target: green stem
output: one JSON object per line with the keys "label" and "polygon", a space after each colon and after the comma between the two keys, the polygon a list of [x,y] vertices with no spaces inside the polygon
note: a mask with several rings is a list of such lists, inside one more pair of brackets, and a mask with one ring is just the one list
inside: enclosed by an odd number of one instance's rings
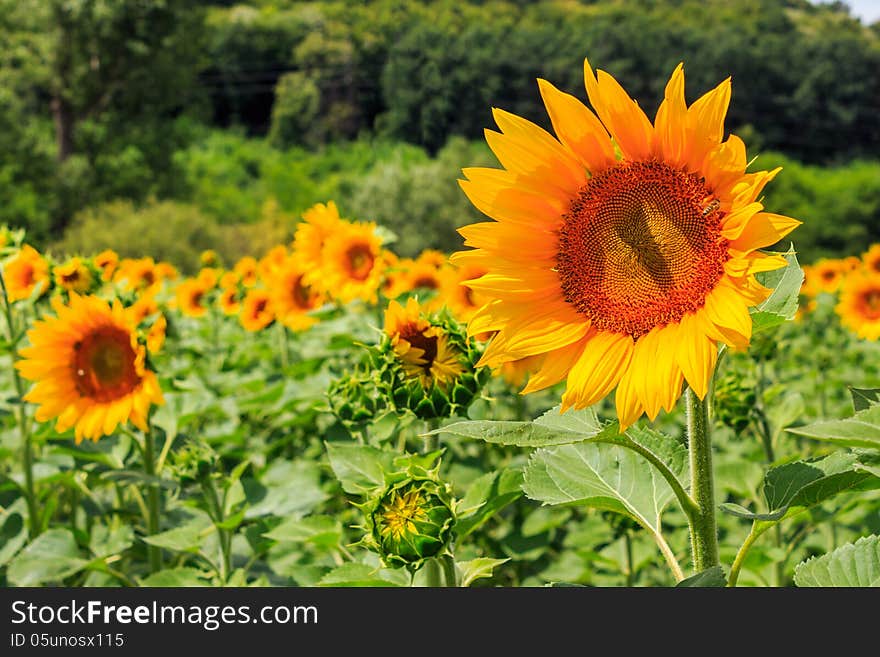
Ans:
{"label": "green stem", "polygon": [[231,536],[229,531],[218,526],[224,521],[224,512],[214,483],[209,474],[208,476],[202,478],[201,484],[213,518],[217,528],[222,556],[221,570],[220,574],[221,580],[225,583],[228,579],[231,568]]}
{"label": "green stem", "polygon": [[634,567],[632,537],[630,532],[626,531],[624,534],[626,568],[625,577],[625,585],[631,588],[634,584]]}
{"label": "green stem", "polygon": [[749,534],[737,553],[733,564],[729,572],[727,586],[730,587],[735,587],[745,558],[753,544],[765,530],[757,530],[757,523],[753,523],[752,527]]}
{"label": "green stem", "polygon": [[279,321],[276,321],[276,331],[278,334],[279,349],[282,368],[287,369],[290,363],[290,354],[287,329],[285,325]]}
{"label": "green stem", "polygon": [[441,574],[441,569],[437,559],[433,558],[425,562],[425,568],[427,579],[427,586],[433,588],[442,587]]}
{"label": "green stem", "polygon": [[447,554],[441,558],[444,573],[445,585],[447,587],[453,588],[458,586],[457,577],[454,560],[452,556]]}
{"label": "green stem", "polygon": [[33,474],[33,462],[32,441],[24,397],[24,385],[15,364],[19,359],[12,310],[12,303],[9,299],[4,278],[0,271],[0,292],[2,292],[4,310],[8,331],[13,378],[17,397],[18,422],[22,446],[22,455],[25,485],[24,491],[28,510],[28,523],[29,535],[31,539],[35,538],[40,532]]}
{"label": "green stem", "polygon": [[719,564],[714,493],[714,476],[712,464],[711,440],[708,416],[707,400],[700,400],[689,387],[686,393],[687,427],[690,458],[691,482],[692,497],[699,510],[689,518],[694,569],[697,573]]}
{"label": "green stem", "polygon": [[[147,526],[147,533],[151,536],[159,533],[159,515],[160,499],[158,486],[150,482],[147,492],[148,521]],[[144,466],[145,474],[152,478],[156,476],[155,468],[154,447],[152,429],[148,426],[144,434]],[[147,543],[147,548],[151,574],[161,570],[162,564],[161,548]]]}

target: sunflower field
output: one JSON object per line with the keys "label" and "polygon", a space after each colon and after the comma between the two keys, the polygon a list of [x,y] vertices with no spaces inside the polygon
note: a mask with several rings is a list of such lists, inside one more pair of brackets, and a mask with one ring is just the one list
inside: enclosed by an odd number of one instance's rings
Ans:
{"label": "sunflower field", "polygon": [[[685,93],[685,62],[666,71],[651,115],[628,93],[626,73],[614,76],[585,59],[577,96],[540,77],[534,92],[546,114],[545,128],[511,110],[492,108],[493,128],[484,131],[492,161],[456,161],[461,174],[440,182],[464,197],[477,219],[440,238],[460,245],[452,251],[400,248],[400,235],[368,214],[351,216],[329,196],[294,216],[272,210],[280,239],[244,255],[234,249],[204,249],[196,262],[172,262],[137,251],[136,234],[125,249],[88,252],[46,246],[22,228],[0,225],[0,585],[9,586],[543,587],[548,586],[878,586],[880,580],[880,243],[840,257],[799,258],[798,235],[810,220],[764,199],[787,176],[784,167],[761,169],[744,140],[725,126],[736,104],[732,81],[720,73],[704,94]],[[423,227],[408,226],[407,244],[417,242]]]}

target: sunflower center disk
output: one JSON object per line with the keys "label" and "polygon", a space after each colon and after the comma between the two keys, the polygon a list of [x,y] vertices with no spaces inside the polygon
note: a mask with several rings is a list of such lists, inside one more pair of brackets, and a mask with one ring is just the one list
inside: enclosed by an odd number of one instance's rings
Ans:
{"label": "sunflower center disk", "polygon": [[880,291],[876,290],[872,290],[863,295],[863,300],[866,313],[867,316],[872,319],[880,318]]}
{"label": "sunflower center disk", "polygon": [[112,401],[128,394],[136,387],[140,380],[136,368],[136,355],[131,345],[130,337],[124,330],[108,327],[96,331],[83,339],[76,349],[73,366],[75,375],[76,386],[81,395],[102,402]]}
{"label": "sunflower center disk", "polygon": [[371,272],[374,262],[374,258],[369,245],[358,244],[348,249],[346,254],[348,261],[351,277],[357,280],[366,280]]}
{"label": "sunflower center disk", "polygon": [[590,319],[598,330],[629,334],[636,340],[656,327],[677,322],[687,313],[698,310],[723,274],[723,264],[728,259],[727,242],[720,234],[722,214],[700,178],[656,161],[621,163],[589,181],[575,199],[560,231],[557,267],[565,300]]}

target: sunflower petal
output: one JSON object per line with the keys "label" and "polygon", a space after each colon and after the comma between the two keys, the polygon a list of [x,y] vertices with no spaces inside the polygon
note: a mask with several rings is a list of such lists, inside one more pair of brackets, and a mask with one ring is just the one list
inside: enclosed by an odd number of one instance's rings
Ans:
{"label": "sunflower petal", "polygon": [[581,355],[569,373],[567,388],[562,398],[562,412],[571,407],[582,408],[592,405],[606,396],[617,384],[630,363],[633,352],[633,342],[631,336],[602,331],[594,334],[588,341]]}
{"label": "sunflower petal", "polygon": [[644,112],[611,75],[599,70],[595,76],[586,58],[584,64],[585,83],[588,97],[596,112],[614,139],[626,159],[637,161],[648,158],[651,151],[653,127]]}
{"label": "sunflower petal", "polygon": [[539,89],[551,120],[554,130],[563,144],[572,152],[591,174],[596,175],[615,163],[616,157],[610,137],[604,127],[595,115],[575,97],[559,90],[546,80],[538,79]]}

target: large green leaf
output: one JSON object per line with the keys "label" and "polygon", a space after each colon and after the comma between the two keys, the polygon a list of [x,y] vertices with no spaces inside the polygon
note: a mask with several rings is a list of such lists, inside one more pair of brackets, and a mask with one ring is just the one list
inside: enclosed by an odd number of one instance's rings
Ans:
{"label": "large green leaf", "polygon": [[78,572],[87,566],[88,560],[82,559],[73,534],[67,529],[50,529],[39,536],[10,562],[7,573],[8,581],[15,586],[33,586],[50,582],[58,582]]}
{"label": "large green leaf", "polygon": [[[661,512],[674,496],[673,491],[657,469],[642,456],[620,445],[588,442],[538,449],[532,456],[524,472],[524,489],[528,497],[549,504],[580,504],[624,514],[659,535]],[[686,470],[686,462],[676,459],[671,460],[672,472],[680,481]]]}
{"label": "large green leaf", "polygon": [[795,569],[794,580],[798,587],[880,587],[880,536],[873,535],[859,539],[854,543],[846,544],[825,555],[812,558],[799,564]]}
{"label": "large green leaf", "polygon": [[871,479],[872,475],[861,467],[855,454],[841,452],[813,461],[798,461],[771,468],[764,477],[764,497],[769,511],[765,513],[755,513],[735,504],[723,504],[722,509],[728,513],[746,519],[773,522],[789,517],[818,504]]}
{"label": "large green leaf", "polygon": [[0,566],[7,563],[27,541],[27,526],[24,515],[23,505],[17,502],[0,516]]}
{"label": "large green leaf", "polygon": [[854,417],[838,420],[822,421],[799,427],[791,427],[786,430],[792,433],[845,446],[880,449],[880,405],[873,405],[855,413]]}
{"label": "large green leaf", "polygon": [[803,272],[798,263],[793,245],[784,255],[789,264],[784,268],[758,275],[760,282],[767,287],[773,289],[771,295],[762,303],[752,310],[753,333],[764,331],[779,325],[794,318],[798,307],[798,299],[804,276]]}
{"label": "large green leaf", "polygon": [[533,421],[467,421],[452,423],[430,433],[440,434],[480,440],[491,443],[528,447],[542,447],[580,442],[589,439],[604,437],[610,438],[619,434],[618,424],[614,422],[604,424],[599,421],[594,410],[590,408],[577,411],[571,410],[562,414],[558,406]]}

